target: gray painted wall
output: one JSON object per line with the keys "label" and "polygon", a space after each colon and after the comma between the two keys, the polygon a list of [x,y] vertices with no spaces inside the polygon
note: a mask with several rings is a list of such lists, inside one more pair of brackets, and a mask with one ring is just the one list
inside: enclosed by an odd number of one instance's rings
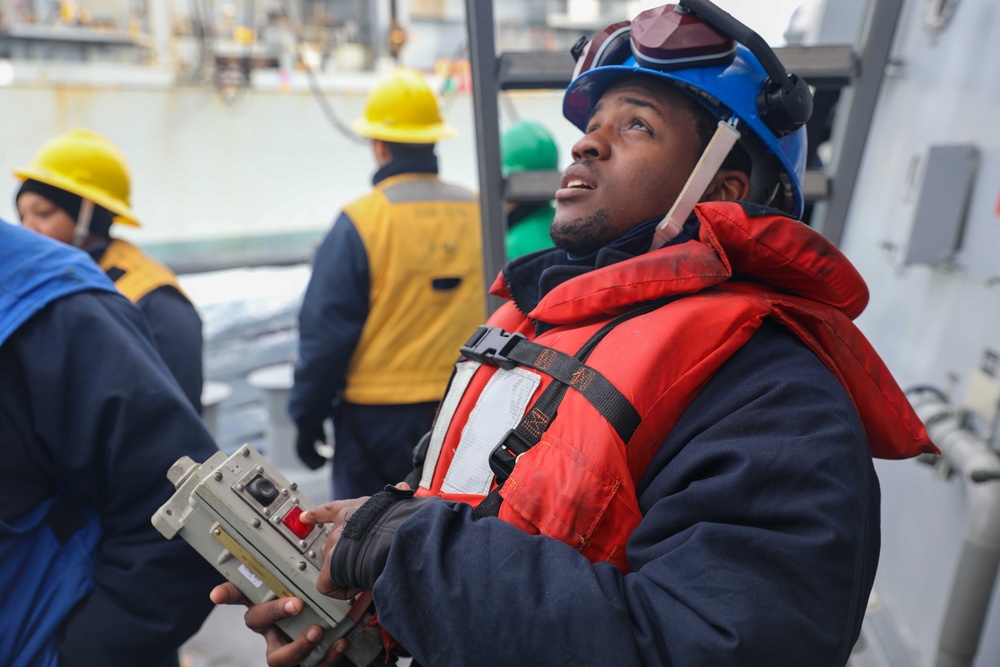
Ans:
{"label": "gray painted wall", "polygon": [[[926,383],[951,390],[955,401],[961,404],[969,387],[969,379],[987,349],[1000,350],[1000,289],[991,283],[1000,273],[1000,130],[993,120],[1000,105],[1000,80],[985,63],[1000,62],[1000,7],[992,0],[960,0],[950,23],[940,30],[931,29],[925,18],[930,2],[906,2],[895,42],[893,61],[876,111],[842,245],[869,283],[872,303],[858,321],[903,387]],[[882,602],[892,610],[920,665],[932,665],[967,512],[965,489],[958,479],[945,480],[925,465],[909,462],[881,462],[878,466],[883,488],[883,550],[876,587]],[[925,181],[927,152],[932,145],[971,143],[979,148],[981,165],[972,186],[962,244],[950,266],[903,265],[924,187],[941,196],[954,196],[942,181]],[[975,666],[994,667],[1000,663],[1000,607],[995,593]]]}

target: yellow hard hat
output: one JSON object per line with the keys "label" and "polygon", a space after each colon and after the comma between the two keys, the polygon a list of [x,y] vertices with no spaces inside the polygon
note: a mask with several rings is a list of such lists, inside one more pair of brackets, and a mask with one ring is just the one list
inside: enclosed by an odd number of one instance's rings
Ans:
{"label": "yellow hard hat", "polygon": [[13,175],[22,181],[33,180],[50,185],[85,198],[115,214],[114,222],[135,226],[140,224],[130,207],[130,171],[124,156],[118,147],[107,138],[87,129],[73,129],[49,140],[38,151],[28,166],[15,170]]}
{"label": "yellow hard hat", "polygon": [[400,68],[385,77],[376,84],[369,95],[364,113],[352,125],[352,129],[362,136],[391,142],[429,144],[455,135],[457,131],[442,118],[436,96],[421,73],[414,69]]}

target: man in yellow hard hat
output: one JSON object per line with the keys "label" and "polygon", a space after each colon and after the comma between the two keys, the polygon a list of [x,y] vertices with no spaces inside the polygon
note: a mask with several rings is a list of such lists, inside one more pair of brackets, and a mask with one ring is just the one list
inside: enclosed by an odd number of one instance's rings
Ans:
{"label": "man in yellow hard hat", "polygon": [[130,169],[120,149],[106,137],[85,129],[74,129],[52,138],[42,146],[28,165],[13,172],[22,183],[16,195],[16,206],[23,226],[54,239],[83,249],[97,262],[119,290],[143,311],[163,360],[195,408],[200,412],[203,376],[202,357],[202,322],[196,310],[181,289],[173,273],[128,242],[111,236],[111,226],[115,223],[136,227],[140,224],[130,205]]}
{"label": "man in yellow hard hat", "polygon": [[435,143],[456,133],[441,116],[436,96],[420,72],[401,68],[380,81],[370,93],[364,113],[353,125],[355,131],[370,139],[377,170],[372,178],[374,189],[345,207],[316,253],[313,271],[299,315],[300,345],[288,411],[298,428],[296,451],[305,464],[316,470],[327,462],[315,447],[325,440],[323,421],[332,416],[334,427],[333,495],[340,499],[373,493],[388,483],[400,482],[412,468],[412,446],[430,427],[453,366],[456,350],[485,315],[478,202],[471,191],[439,180]]}

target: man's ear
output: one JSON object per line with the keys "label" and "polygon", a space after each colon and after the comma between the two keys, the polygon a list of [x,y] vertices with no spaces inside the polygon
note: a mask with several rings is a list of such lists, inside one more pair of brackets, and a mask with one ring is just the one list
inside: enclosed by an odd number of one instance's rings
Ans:
{"label": "man's ear", "polygon": [[373,139],[372,144],[377,163],[379,166],[383,166],[389,163],[393,158],[391,150],[385,141],[377,139]]}
{"label": "man's ear", "polygon": [[732,201],[748,199],[751,189],[749,176],[743,171],[732,169],[722,170],[720,169],[709,184],[702,199],[704,201]]}

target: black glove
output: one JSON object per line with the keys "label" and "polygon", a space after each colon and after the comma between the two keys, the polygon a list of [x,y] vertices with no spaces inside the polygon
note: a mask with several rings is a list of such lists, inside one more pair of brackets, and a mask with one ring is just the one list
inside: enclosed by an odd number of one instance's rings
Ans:
{"label": "black glove", "polygon": [[330,578],[337,584],[345,588],[371,589],[384,569],[387,561],[388,552],[396,530],[403,522],[430,502],[441,502],[440,498],[431,496],[415,498],[413,490],[402,490],[388,485],[384,490],[374,495],[349,518],[331,556],[330,563]]}
{"label": "black glove", "polygon": [[315,426],[307,427],[302,425],[298,425],[296,441],[296,451],[299,458],[306,466],[312,470],[316,470],[322,467],[326,464],[328,459],[317,451],[316,446],[317,443],[326,444],[326,435],[322,424]]}

